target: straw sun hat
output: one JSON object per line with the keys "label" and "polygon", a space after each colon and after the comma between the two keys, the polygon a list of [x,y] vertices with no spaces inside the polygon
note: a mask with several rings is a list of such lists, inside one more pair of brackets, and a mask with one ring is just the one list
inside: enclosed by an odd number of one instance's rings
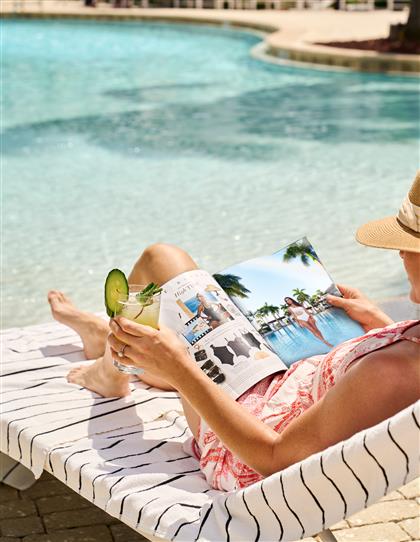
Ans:
{"label": "straw sun hat", "polygon": [[401,250],[411,252],[420,253],[420,169],[416,176],[411,188],[400,209],[397,216],[388,217],[370,222],[359,228],[356,234],[356,239],[362,244],[374,247]]}

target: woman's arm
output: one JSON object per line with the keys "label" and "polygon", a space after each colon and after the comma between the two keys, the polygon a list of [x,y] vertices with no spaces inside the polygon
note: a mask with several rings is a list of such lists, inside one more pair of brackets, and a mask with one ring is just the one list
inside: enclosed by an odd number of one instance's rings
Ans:
{"label": "woman's arm", "polygon": [[125,358],[117,357],[120,362],[139,366],[155,376],[163,379],[177,389],[199,415],[203,418],[226,447],[244,463],[265,477],[329,446],[330,434],[323,425],[322,400],[302,414],[283,431],[280,435],[251,414],[205,375],[188,353],[184,345],[171,329],[165,328],[158,330],[138,324],[118,316],[110,325],[112,333],[109,337],[109,344],[116,356],[124,344],[128,345],[124,350]]}

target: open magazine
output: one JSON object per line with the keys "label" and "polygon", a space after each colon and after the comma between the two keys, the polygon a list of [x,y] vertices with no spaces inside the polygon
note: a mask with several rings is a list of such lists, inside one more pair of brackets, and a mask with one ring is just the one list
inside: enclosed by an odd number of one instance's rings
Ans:
{"label": "open magazine", "polygon": [[324,354],[343,341],[362,335],[364,330],[340,309],[330,306],[326,301],[326,294],[341,295],[308,240],[304,238],[269,256],[255,258],[233,266],[213,276],[201,269],[181,274],[164,285],[161,310],[161,322],[174,329],[186,342],[190,353],[205,373],[235,398],[266,376],[286,369],[296,361],[318,354]]}

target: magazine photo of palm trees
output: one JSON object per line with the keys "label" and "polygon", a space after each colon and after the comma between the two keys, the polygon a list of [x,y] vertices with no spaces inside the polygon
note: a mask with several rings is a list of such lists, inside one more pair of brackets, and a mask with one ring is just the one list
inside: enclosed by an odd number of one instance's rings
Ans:
{"label": "magazine photo of palm trees", "polygon": [[341,295],[307,238],[303,238],[269,256],[261,257],[246,261],[228,268],[213,276],[239,309],[251,322],[271,347],[288,366],[301,359],[315,355],[324,354],[343,341],[362,335],[364,330],[340,309],[334,308],[327,303],[326,298],[327,294]]}

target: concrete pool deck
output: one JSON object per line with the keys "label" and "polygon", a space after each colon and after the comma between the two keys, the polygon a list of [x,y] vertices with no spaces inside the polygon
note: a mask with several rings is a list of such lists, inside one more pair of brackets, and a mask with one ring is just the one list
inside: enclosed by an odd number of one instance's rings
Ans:
{"label": "concrete pool deck", "polygon": [[362,12],[358,11],[308,10],[303,11],[291,10],[282,11],[262,10],[228,10],[160,8],[147,9],[135,7],[127,9],[116,9],[107,4],[100,3],[97,8],[88,8],[76,0],[63,1],[51,0],[2,0],[1,17],[15,16],[45,18],[72,18],[116,20],[139,20],[219,25],[236,27],[257,31],[264,34],[262,42],[253,49],[253,55],[272,62],[300,65],[316,67],[362,71],[409,74],[413,75],[420,73],[420,55],[382,54],[371,51],[339,48],[316,44],[322,42],[360,40],[383,38],[387,36],[390,25],[406,22],[408,11],[395,12],[386,10]]}

